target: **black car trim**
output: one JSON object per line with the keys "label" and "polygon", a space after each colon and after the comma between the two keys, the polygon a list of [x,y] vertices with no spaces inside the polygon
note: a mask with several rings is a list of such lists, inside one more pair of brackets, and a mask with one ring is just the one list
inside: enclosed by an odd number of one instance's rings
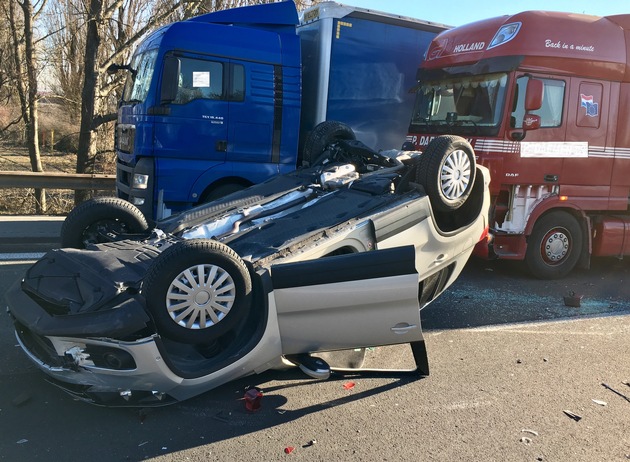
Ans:
{"label": "black car trim", "polygon": [[389,249],[347,254],[300,262],[275,265],[271,267],[272,280],[274,289],[278,289],[336,283],[397,276],[411,274],[417,274],[415,267],[415,246],[409,245]]}
{"label": "black car trim", "polygon": [[83,338],[90,337],[109,337],[121,339],[133,336],[147,328],[150,323],[150,319],[145,310],[142,299],[139,295],[122,295],[118,303],[111,308],[100,311],[63,315],[50,315],[45,310],[22,291],[18,282],[6,295],[9,306],[20,307],[19,311],[10,309],[11,315],[28,329],[39,335],[48,336],[62,336]]}

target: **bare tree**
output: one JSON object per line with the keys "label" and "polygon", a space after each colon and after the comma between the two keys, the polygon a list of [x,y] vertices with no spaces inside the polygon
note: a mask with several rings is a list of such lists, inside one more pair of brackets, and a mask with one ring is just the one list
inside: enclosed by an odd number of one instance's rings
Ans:
{"label": "bare tree", "polygon": [[[35,4],[29,0],[9,0],[2,3],[3,13],[8,23],[13,54],[13,62],[12,77],[20,100],[21,116],[26,128],[27,143],[32,172],[43,172],[40,154],[38,128],[38,69],[36,57],[35,23],[47,0]],[[46,213],[46,202],[45,191],[41,189],[35,189],[36,213]]]}
{"label": "bare tree", "polygon": [[[86,14],[87,24],[84,59],[83,63],[84,71],[81,104],[81,119],[76,168],[77,173],[90,173],[91,161],[96,153],[96,145],[95,141],[96,131],[102,124],[115,120],[115,113],[107,110],[107,102],[111,93],[116,87],[107,80],[105,71],[110,64],[122,58],[128,58],[132,46],[155,26],[164,22],[179,8],[179,3],[174,3],[168,8],[156,8],[152,10],[149,2],[143,3],[143,15],[130,16],[141,0],[90,0]],[[75,204],[82,201],[88,196],[86,191],[76,191],[75,196]],[[131,23],[136,24],[134,28],[126,26]],[[116,37],[111,36],[116,31]]]}

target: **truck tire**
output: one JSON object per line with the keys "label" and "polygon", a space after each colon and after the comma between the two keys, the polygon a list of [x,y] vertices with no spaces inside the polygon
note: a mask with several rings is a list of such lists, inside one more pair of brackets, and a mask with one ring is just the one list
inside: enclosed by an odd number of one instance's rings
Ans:
{"label": "truck tire", "polygon": [[221,198],[235,192],[240,191],[248,187],[248,186],[242,184],[236,183],[228,183],[226,184],[220,185],[213,189],[212,189],[202,196],[200,203],[205,203],[213,201]]}
{"label": "truck tire", "polygon": [[476,170],[476,166],[474,152],[471,146],[464,138],[449,135],[438,137],[432,140],[420,157],[416,172],[416,182],[424,187],[434,210],[440,212],[448,212],[456,210],[466,202],[473,188]]}
{"label": "truck tire", "polygon": [[169,248],[156,258],[147,271],[142,290],[146,300],[148,310],[152,316],[158,333],[174,341],[189,344],[208,344],[225,334],[248,316],[251,306],[252,281],[246,265],[234,251],[222,243],[206,239],[194,239],[177,243]]}
{"label": "truck tire", "polygon": [[142,212],[135,206],[129,202],[120,198],[112,197],[101,197],[91,199],[80,204],[71,211],[63,222],[61,230],[61,247],[82,249],[91,244],[113,241],[108,235],[138,233],[143,233],[148,231],[149,226]]}
{"label": "truck tire", "polygon": [[324,121],[317,125],[308,135],[305,141],[302,153],[303,162],[308,163],[308,165],[312,165],[328,146],[340,140],[355,140],[356,136],[350,127],[340,122],[334,121]]}
{"label": "truck tire", "polygon": [[566,276],[576,265],[580,257],[583,241],[583,233],[579,221],[570,213],[563,211],[554,211],[540,218],[536,223],[528,240],[525,261],[532,275],[540,279],[557,279]]}

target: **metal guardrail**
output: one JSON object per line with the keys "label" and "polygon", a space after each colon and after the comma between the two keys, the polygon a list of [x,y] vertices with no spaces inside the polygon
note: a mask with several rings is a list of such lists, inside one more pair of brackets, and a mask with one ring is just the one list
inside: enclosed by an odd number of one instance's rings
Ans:
{"label": "metal guardrail", "polygon": [[95,190],[115,190],[116,176],[103,174],[79,174],[63,173],[41,172],[28,172],[0,171],[0,189],[5,188],[27,188],[50,189],[65,189],[80,190],[84,189]]}

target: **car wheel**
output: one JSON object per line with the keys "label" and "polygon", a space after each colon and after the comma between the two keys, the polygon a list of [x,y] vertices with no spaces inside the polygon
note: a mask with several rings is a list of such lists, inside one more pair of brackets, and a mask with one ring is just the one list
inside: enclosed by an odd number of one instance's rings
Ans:
{"label": "car wheel", "polygon": [[471,145],[463,138],[456,136],[440,136],[431,141],[421,156],[416,171],[416,182],[423,186],[428,195],[434,210],[444,212],[456,210],[463,205],[469,196],[473,188],[476,170],[475,156]]}
{"label": "car wheel", "polygon": [[355,140],[356,136],[350,127],[340,122],[332,121],[324,121],[317,125],[308,135],[305,141],[302,153],[303,161],[312,165],[328,146],[339,140]]}
{"label": "car wheel", "polygon": [[556,211],[545,215],[537,221],[528,242],[525,260],[532,275],[540,279],[555,279],[564,277],[574,268],[579,259],[583,241],[583,233],[579,222],[573,215],[564,211]]}
{"label": "car wheel", "polygon": [[102,197],[88,200],[80,204],[69,213],[62,225],[61,232],[61,246],[82,249],[91,244],[112,241],[107,235],[117,234],[142,233],[148,231],[149,226],[142,212],[131,203],[120,198],[112,197]]}
{"label": "car wheel", "polygon": [[146,275],[142,290],[159,334],[176,341],[191,344],[208,344],[227,332],[248,316],[251,306],[252,281],[246,265],[234,251],[227,246],[216,241],[201,239],[194,239],[175,244],[158,256],[149,268]]}

